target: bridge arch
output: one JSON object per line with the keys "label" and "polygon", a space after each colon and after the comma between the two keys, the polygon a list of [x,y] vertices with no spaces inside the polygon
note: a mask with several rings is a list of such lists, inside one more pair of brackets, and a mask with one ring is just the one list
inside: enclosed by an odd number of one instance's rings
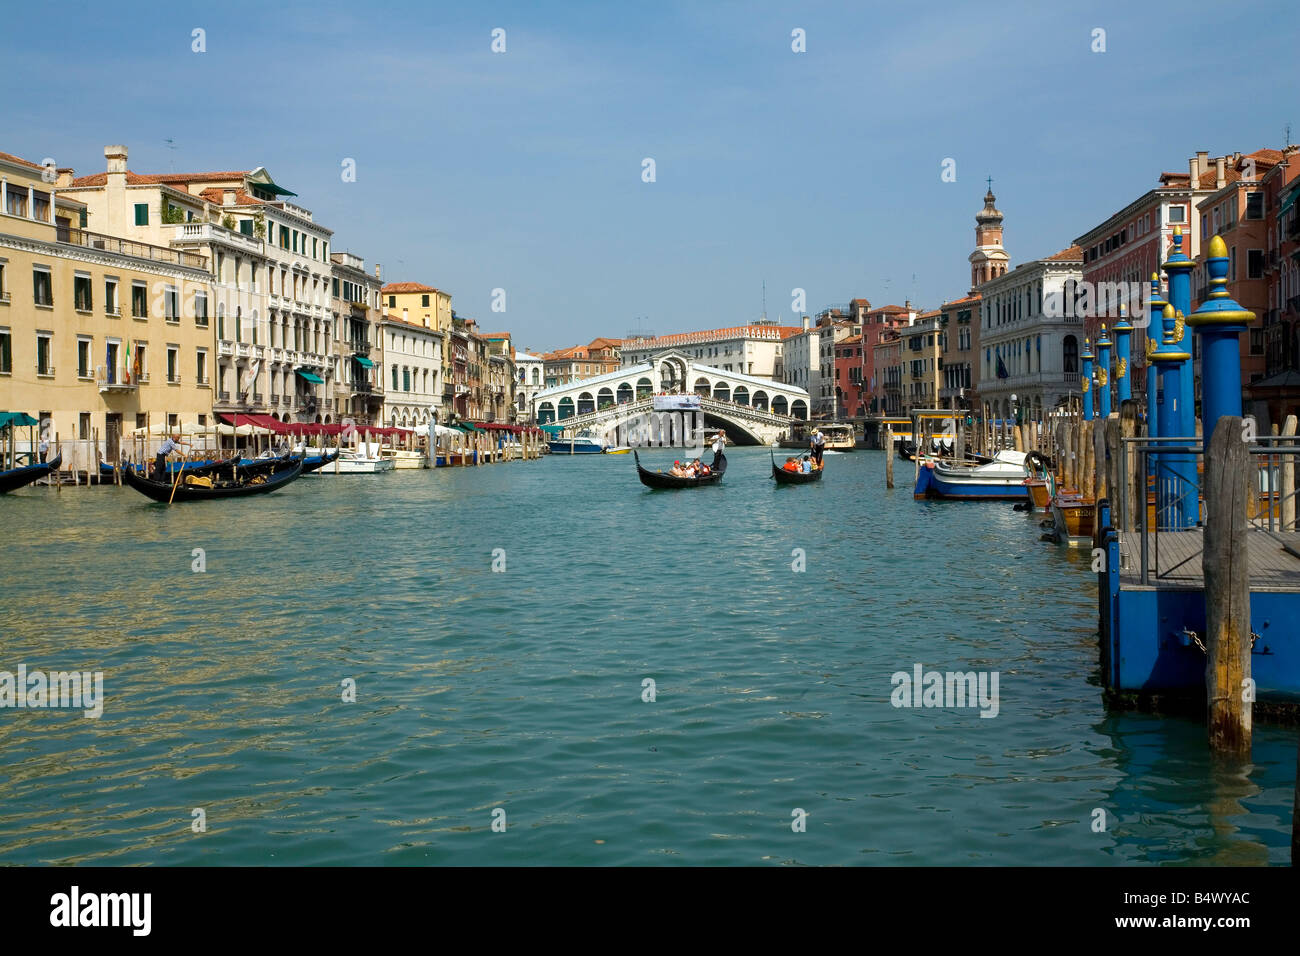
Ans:
{"label": "bridge arch", "polygon": [[807,403],[800,399],[796,399],[791,404],[789,413],[792,417],[805,420],[808,420],[808,408]]}
{"label": "bridge arch", "polygon": [[743,385],[737,385],[732,392],[732,401],[737,404],[746,405],[750,405],[750,398],[748,388]]}
{"label": "bridge arch", "polygon": [[751,406],[760,411],[767,411],[769,406],[768,401],[768,396],[766,392],[760,389],[755,391],[752,397]]}
{"label": "bridge arch", "polygon": [[789,404],[784,395],[777,395],[772,399],[771,406],[771,410],[774,414],[785,415],[789,415]]}

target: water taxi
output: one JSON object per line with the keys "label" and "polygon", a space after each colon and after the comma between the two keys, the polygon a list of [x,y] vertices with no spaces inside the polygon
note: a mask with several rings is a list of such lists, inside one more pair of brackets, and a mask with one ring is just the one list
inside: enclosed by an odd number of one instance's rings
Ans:
{"label": "water taxi", "polygon": [[606,442],[600,437],[595,435],[589,430],[585,429],[577,435],[565,438],[561,437],[554,437],[547,441],[551,454],[602,454],[606,452]]}
{"label": "water taxi", "polygon": [[850,423],[831,422],[827,423],[813,422],[801,422],[795,424],[790,436],[780,441],[779,447],[809,449],[812,436],[815,431],[820,430],[825,440],[824,451],[844,452],[855,451],[856,445],[854,426]]}
{"label": "water taxi", "polygon": [[1024,480],[1029,476],[1025,452],[1002,450],[990,461],[983,463],[968,460],[960,461],[922,456],[918,458],[917,475],[913,497],[976,500],[1004,500],[1025,501],[1030,496]]}

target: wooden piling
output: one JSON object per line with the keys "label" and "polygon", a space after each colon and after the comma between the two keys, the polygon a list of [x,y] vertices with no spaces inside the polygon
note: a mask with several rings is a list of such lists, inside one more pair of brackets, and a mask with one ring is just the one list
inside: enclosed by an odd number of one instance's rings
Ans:
{"label": "wooden piling", "polygon": [[1246,508],[1251,491],[1252,468],[1248,446],[1242,439],[1242,418],[1225,416],[1215,425],[1205,459],[1205,521],[1203,559],[1206,611],[1206,657],[1207,722],[1211,752],[1248,759],[1251,750],[1252,704],[1244,699],[1244,682],[1251,677],[1250,597]]}
{"label": "wooden piling", "polygon": [[[1145,508],[1146,490],[1145,474],[1138,474],[1138,455],[1135,442],[1122,442],[1122,451],[1125,470],[1126,482],[1122,490],[1124,505],[1125,526],[1122,530],[1133,532],[1138,528],[1138,507]],[[1120,422],[1120,438],[1125,439],[1137,438],[1138,433],[1138,401],[1130,399],[1121,403]]]}
{"label": "wooden piling", "polygon": [[886,426],[886,433],[885,451],[886,487],[889,489],[894,488],[894,454],[892,430],[892,426]]}

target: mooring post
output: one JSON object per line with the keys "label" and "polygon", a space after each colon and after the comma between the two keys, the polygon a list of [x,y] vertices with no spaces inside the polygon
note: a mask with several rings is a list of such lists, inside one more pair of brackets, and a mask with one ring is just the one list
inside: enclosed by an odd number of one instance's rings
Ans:
{"label": "mooring post", "polygon": [[[1125,523],[1124,530],[1132,532],[1137,528],[1136,516],[1138,507],[1145,507],[1145,474],[1138,475],[1138,458],[1135,441],[1122,442],[1125,481],[1122,490],[1124,503]],[[1139,430],[1138,420],[1139,412],[1138,401],[1130,398],[1121,403],[1121,437],[1127,439],[1137,438]]]}
{"label": "mooring post", "polygon": [[894,467],[893,463],[894,455],[892,426],[887,426],[885,448],[886,487],[890,489],[894,488]]}
{"label": "mooring post", "polygon": [[1251,674],[1250,592],[1246,508],[1252,480],[1249,447],[1242,437],[1243,420],[1236,416],[1222,416],[1214,428],[1204,464],[1206,510],[1203,554],[1206,612],[1206,674],[1208,734],[1211,752],[1249,758],[1251,748],[1252,704],[1245,691]]}
{"label": "mooring post", "polygon": [[[1280,530],[1284,532],[1296,530],[1296,501],[1295,496],[1296,486],[1295,455],[1284,452],[1280,454]],[[1297,415],[1288,415],[1281,434],[1289,440],[1282,445],[1294,445],[1297,432]]]}

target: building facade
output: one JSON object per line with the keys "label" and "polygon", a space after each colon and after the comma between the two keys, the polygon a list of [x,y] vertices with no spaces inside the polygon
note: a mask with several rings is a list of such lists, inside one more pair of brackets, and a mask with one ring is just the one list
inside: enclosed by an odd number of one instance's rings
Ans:
{"label": "building facade", "polygon": [[754,323],[740,326],[659,336],[624,345],[621,351],[623,366],[651,363],[659,355],[670,350],[679,351],[713,367],[776,381],[786,381],[784,346],[789,337],[800,332],[799,327],[762,323]]}
{"label": "building facade", "polygon": [[937,408],[944,331],[941,326],[942,313],[938,310],[920,313],[913,324],[900,330],[900,382],[903,412],[908,413],[915,408]]}
{"label": "building facade", "polygon": [[333,350],[334,411],[340,420],[357,425],[380,425],[388,418],[384,413],[383,345],[380,266],[376,265],[374,276],[367,274],[363,259],[348,252],[331,253],[331,305],[335,340]]}
{"label": "building facade", "polygon": [[941,378],[939,390],[939,407],[957,410],[970,410],[979,408],[977,385],[979,380],[978,369],[981,294],[977,292],[957,300],[942,304],[940,324],[944,332],[941,359]]}
{"label": "building facade", "polygon": [[407,428],[438,421],[442,402],[443,333],[434,328],[423,325],[423,320],[416,322],[395,316],[389,308],[380,323],[383,345],[382,364],[384,374],[382,422],[389,426]]}

